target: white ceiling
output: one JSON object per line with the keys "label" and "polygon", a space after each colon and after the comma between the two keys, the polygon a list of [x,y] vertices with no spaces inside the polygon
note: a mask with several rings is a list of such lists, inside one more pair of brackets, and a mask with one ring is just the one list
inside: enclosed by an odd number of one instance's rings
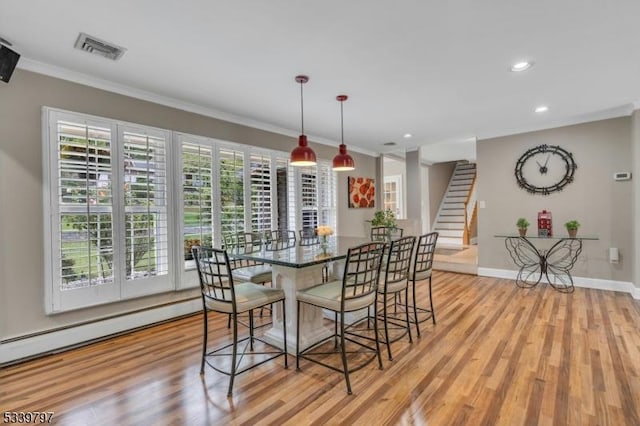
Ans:
{"label": "white ceiling", "polygon": [[[173,100],[212,115],[294,135],[300,132],[299,87],[294,81],[295,74],[308,74],[311,80],[305,86],[305,131],[313,141],[330,142],[340,140],[340,108],[335,96],[343,93],[350,96],[344,106],[345,142],[352,149],[374,152],[402,151],[429,144],[440,162],[448,146],[455,152],[466,141],[625,114],[640,97],[640,0],[541,0],[447,1],[405,0],[388,1],[360,0],[191,0],[108,0],[3,0],[0,11],[0,35],[11,42],[22,56],[19,67],[37,70],[53,69],[84,82],[95,79],[122,89]],[[72,48],[80,31],[129,49],[117,63]],[[536,61],[534,67],[523,73],[510,73],[510,64],[525,59]],[[533,109],[543,103],[551,109],[545,114],[534,114]],[[398,144],[393,149],[382,145],[391,140]],[[402,137],[406,132],[415,135],[407,140]]]}

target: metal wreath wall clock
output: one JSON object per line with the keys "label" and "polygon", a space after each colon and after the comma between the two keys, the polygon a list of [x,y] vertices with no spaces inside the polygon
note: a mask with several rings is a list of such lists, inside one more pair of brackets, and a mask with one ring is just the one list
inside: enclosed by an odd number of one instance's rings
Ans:
{"label": "metal wreath wall clock", "polygon": [[577,167],[572,154],[559,146],[548,145],[544,144],[527,150],[517,161],[515,168],[515,174],[518,185],[530,193],[535,194],[548,195],[554,192],[561,191],[563,188],[574,180],[574,175]]}

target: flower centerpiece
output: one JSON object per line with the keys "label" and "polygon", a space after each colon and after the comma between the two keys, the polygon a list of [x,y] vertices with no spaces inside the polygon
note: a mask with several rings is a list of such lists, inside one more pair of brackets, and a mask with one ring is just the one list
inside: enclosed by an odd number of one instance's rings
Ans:
{"label": "flower centerpiece", "polygon": [[327,239],[328,236],[333,235],[334,232],[331,226],[325,225],[321,225],[316,228],[316,232],[319,237],[321,237],[321,246],[323,254],[326,255],[327,253],[328,244]]}

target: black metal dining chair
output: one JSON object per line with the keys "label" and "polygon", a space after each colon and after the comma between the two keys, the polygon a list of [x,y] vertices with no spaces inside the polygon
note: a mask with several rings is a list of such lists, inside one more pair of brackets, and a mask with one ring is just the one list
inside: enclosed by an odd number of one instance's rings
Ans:
{"label": "black metal dining chair", "polygon": [[299,231],[300,239],[300,243],[299,241],[300,246],[308,246],[320,244],[320,240],[316,232],[315,228],[304,228]]}
{"label": "black metal dining chair", "polygon": [[[432,232],[420,236],[417,243],[415,254],[410,275],[410,279],[412,287],[412,295],[413,303],[411,306],[414,315],[413,322],[415,323],[418,337],[420,337],[420,331],[419,324],[431,318],[433,324],[436,324],[432,290],[432,273],[433,263],[438,236],[438,232]],[[416,297],[416,287],[418,283],[426,281],[428,279],[429,307],[418,307],[418,301]]]}
{"label": "black metal dining chair", "polygon": [[289,230],[273,230],[265,232],[266,238],[266,249],[270,251],[282,250],[290,248],[295,247],[297,240],[295,231]]}
{"label": "black metal dining chair", "polygon": [[[409,273],[416,237],[410,236],[391,241],[385,253],[378,289],[378,302],[382,307],[382,311],[378,310],[378,316],[382,319],[384,327],[384,343],[386,343],[389,360],[392,360],[391,344],[408,334],[409,342],[412,342],[408,303],[408,295]],[[402,293],[404,293],[404,310],[398,312],[396,303],[402,300]],[[402,330],[391,337],[390,331]],[[393,313],[389,308],[393,305]]]}
{"label": "black metal dining chair", "polygon": [[[345,324],[345,314],[373,307],[375,319],[377,315],[376,297],[385,243],[372,242],[348,249],[343,279],[314,286],[297,292],[297,322],[296,367],[300,370],[300,360],[304,359],[318,364],[343,374],[346,382],[348,395],[352,393],[349,374],[362,368],[377,357],[380,370],[383,368],[380,352],[377,321],[374,321],[374,337],[365,335],[371,330],[367,327],[357,328],[358,324],[363,321],[369,322],[369,317],[365,316],[360,320],[348,325]],[[300,347],[300,316],[302,304],[308,304],[334,312],[334,334],[305,348]],[[357,366],[349,367],[347,354],[356,353],[363,357]],[[328,363],[334,356],[340,356],[341,361],[338,366]],[[357,350],[347,349],[347,342]],[[334,340],[334,345],[329,344],[329,340]]]}
{"label": "black metal dining chair", "polygon": [[[200,284],[203,309],[203,342],[200,375],[204,374],[205,363],[217,371],[230,377],[227,396],[232,396],[234,381],[236,376],[280,356],[284,356],[284,366],[288,366],[286,350],[287,346],[286,329],[284,331],[284,349],[273,347],[260,337],[255,335],[253,310],[282,301],[283,320],[286,325],[285,296],[283,289],[270,288],[252,282],[234,283],[230,261],[226,250],[194,246],[192,252],[196,263]],[[229,315],[232,320],[233,330],[231,343],[222,345],[212,350],[208,349],[208,312],[215,312]],[[248,327],[250,335],[240,339],[238,335],[238,324],[243,324],[237,319],[240,313],[248,313],[249,319]],[[257,341],[261,345],[262,350],[253,350]],[[246,343],[239,352],[239,344]],[[230,358],[230,363],[224,360]]]}
{"label": "black metal dining chair", "polygon": [[402,238],[403,234],[403,228],[393,227],[380,226],[376,226],[371,228],[370,233],[370,237],[371,241],[378,241],[389,242],[394,239]]}

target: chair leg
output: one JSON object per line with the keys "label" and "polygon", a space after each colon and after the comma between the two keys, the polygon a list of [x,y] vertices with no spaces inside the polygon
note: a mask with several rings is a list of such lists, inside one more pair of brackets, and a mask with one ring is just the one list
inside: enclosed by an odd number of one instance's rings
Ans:
{"label": "chair leg", "polygon": [[205,307],[203,310],[203,318],[204,322],[203,327],[203,341],[202,356],[200,374],[204,374],[204,369],[206,353],[208,337],[208,321],[207,310]]}
{"label": "chair leg", "polygon": [[[384,325],[385,341],[387,346],[388,356],[390,361],[393,360],[390,345],[387,316],[387,297],[386,292],[383,297],[383,319]],[[395,294],[394,296],[394,303],[395,301]]]}
{"label": "chair leg", "polygon": [[300,352],[300,301],[297,301],[297,317],[296,322],[297,320],[296,329],[296,370],[300,370],[299,366]]}
{"label": "chair leg", "polygon": [[382,370],[383,368],[382,360],[379,342],[378,318],[377,311],[377,302],[375,302],[374,305],[374,317],[373,315],[374,323],[375,341],[376,347],[376,351],[379,364],[379,369]]}
{"label": "chair leg", "polygon": [[436,324],[435,313],[433,305],[432,286],[432,278],[430,275],[429,280],[429,293],[430,305],[432,317],[432,322],[434,325]]}
{"label": "chair leg", "polygon": [[232,362],[230,378],[229,387],[227,397],[232,397],[232,391],[235,377],[236,369],[237,347],[238,338],[237,321],[237,313],[233,313],[233,343]]}
{"label": "chair leg", "polygon": [[253,351],[254,349],[254,321],[253,310],[249,310],[249,322],[250,342],[250,350]]}
{"label": "chair leg", "polygon": [[408,307],[408,288],[409,287],[405,288],[405,313],[407,330],[409,337],[409,342],[411,343],[413,342],[412,337]]}
{"label": "chair leg", "polygon": [[231,322],[232,314],[228,314],[227,328],[230,329],[231,327]]}
{"label": "chair leg", "polygon": [[417,313],[417,309],[416,304],[417,306],[416,295],[416,284],[415,280],[412,280],[412,290],[413,306],[414,320],[416,327],[418,337],[420,337],[421,336],[420,331]]}
{"label": "chair leg", "polygon": [[283,299],[282,302],[283,327],[284,349],[284,359],[285,369],[289,368],[288,367],[288,356],[287,335],[286,329],[287,327],[286,316],[286,312],[285,299]]}
{"label": "chair leg", "polygon": [[338,313],[336,312],[334,312],[334,349],[338,347]]}
{"label": "chair leg", "polygon": [[341,348],[341,352],[343,367],[344,374],[346,382],[347,388],[347,392],[350,396],[352,393],[352,391],[350,383],[349,374],[347,363],[345,343],[344,334],[344,312],[340,312],[340,330]]}

